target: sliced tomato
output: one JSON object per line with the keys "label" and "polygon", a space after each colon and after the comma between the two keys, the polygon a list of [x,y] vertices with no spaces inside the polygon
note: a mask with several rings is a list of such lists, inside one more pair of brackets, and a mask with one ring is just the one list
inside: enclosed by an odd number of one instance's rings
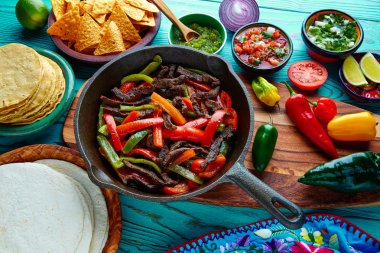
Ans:
{"label": "sliced tomato", "polygon": [[326,81],[328,76],[328,72],[324,66],[317,62],[309,60],[304,60],[306,61],[302,61],[294,63],[290,66],[287,72],[289,78],[294,85],[301,89],[306,90],[313,90],[317,89],[323,85]]}

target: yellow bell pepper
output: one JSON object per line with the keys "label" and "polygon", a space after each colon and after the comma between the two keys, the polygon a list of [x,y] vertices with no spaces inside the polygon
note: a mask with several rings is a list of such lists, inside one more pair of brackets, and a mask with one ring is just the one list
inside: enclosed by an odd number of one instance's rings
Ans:
{"label": "yellow bell pepper", "polygon": [[336,140],[343,141],[366,141],[373,140],[376,136],[376,119],[368,112],[361,112],[359,113],[347,114],[342,116],[336,117],[330,121],[327,127],[328,133],[330,137]]}
{"label": "yellow bell pepper", "polygon": [[262,77],[260,75],[259,77],[253,80],[251,85],[254,92],[260,101],[261,101],[267,105],[272,107],[276,105],[279,101],[281,97],[278,93],[278,91],[277,87],[272,84]]}

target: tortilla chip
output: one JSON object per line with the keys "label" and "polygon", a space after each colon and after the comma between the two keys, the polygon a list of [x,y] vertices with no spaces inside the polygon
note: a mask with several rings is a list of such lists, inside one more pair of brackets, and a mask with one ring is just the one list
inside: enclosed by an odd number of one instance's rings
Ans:
{"label": "tortilla chip", "polygon": [[90,15],[86,13],[81,18],[81,20],[76,39],[75,50],[80,52],[87,48],[92,47],[97,47],[100,42],[101,38],[100,34],[101,30],[101,28],[96,22]]}
{"label": "tortilla chip", "polygon": [[112,12],[114,5],[116,0],[96,0],[93,5],[92,13],[95,14],[107,14],[111,12]]}
{"label": "tortilla chip", "polygon": [[101,55],[117,53],[121,52],[125,50],[125,48],[121,32],[115,23],[115,22],[111,21],[107,26],[103,37],[102,37],[98,47],[94,52],[94,55]]}
{"label": "tortilla chip", "polygon": [[140,21],[149,21],[148,14],[148,12],[146,12],[144,16]]}
{"label": "tortilla chip", "polygon": [[134,45],[136,43],[129,41],[124,41],[125,50],[126,49],[128,49]]}
{"label": "tortilla chip", "polygon": [[70,48],[72,48],[74,46],[75,42],[76,41],[68,41],[67,47],[68,46]]}
{"label": "tortilla chip", "polygon": [[149,12],[153,12],[155,13],[159,12],[158,8],[153,4],[145,0],[123,0],[128,4],[129,4],[138,8]]}
{"label": "tortilla chip", "polygon": [[151,27],[155,27],[155,20],[153,14],[154,13],[148,13],[148,17],[149,21],[137,21],[131,20],[132,23],[138,25]]}
{"label": "tortilla chip", "polygon": [[94,0],[88,0],[84,2],[83,8],[87,13],[91,13],[93,8]]}
{"label": "tortilla chip", "polygon": [[47,30],[48,34],[57,36],[61,38],[63,40],[68,40],[75,41],[76,39],[77,32],[80,22],[79,7],[77,4],[71,11],[62,16],[62,18],[57,21]]}
{"label": "tortilla chip", "polygon": [[70,11],[74,8],[74,6],[80,3],[80,1],[78,0],[65,0],[66,4],[66,13]]}
{"label": "tortilla chip", "polygon": [[57,21],[58,20],[65,14],[66,5],[65,0],[51,0],[52,7],[54,15]]}
{"label": "tortilla chip", "polygon": [[106,20],[106,18],[107,14],[94,14],[91,12],[90,11],[90,15],[97,21],[99,25],[103,25]]}
{"label": "tortilla chip", "polygon": [[141,38],[138,32],[133,25],[128,17],[124,12],[120,6],[119,4],[116,4],[114,9],[107,22],[115,22],[115,23],[121,32],[122,34],[123,40],[125,40],[134,42],[138,42],[142,39]]}
{"label": "tortilla chip", "polygon": [[131,18],[137,21],[141,21],[145,14],[145,11],[144,11],[140,9],[130,5],[124,2],[124,0],[117,0],[117,2],[126,14]]}

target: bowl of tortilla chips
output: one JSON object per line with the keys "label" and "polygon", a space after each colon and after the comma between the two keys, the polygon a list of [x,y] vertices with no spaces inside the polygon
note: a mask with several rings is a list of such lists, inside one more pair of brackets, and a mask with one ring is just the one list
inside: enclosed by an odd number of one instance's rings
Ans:
{"label": "bowl of tortilla chips", "polygon": [[[18,141],[28,136],[33,136],[41,132],[56,122],[69,108],[74,98],[74,85],[75,79],[73,70],[67,61],[59,55],[51,51],[43,49],[33,49],[22,44],[12,43],[0,47],[0,86],[2,91],[0,94],[0,134],[1,142],[14,141]],[[5,137],[4,141],[1,137]]]}
{"label": "bowl of tortilla chips", "polygon": [[161,15],[157,7],[146,0],[51,0],[52,6],[52,10],[48,19],[48,28],[47,32],[51,37],[58,49],[70,57],[86,63],[99,64],[103,64],[109,61],[119,54],[127,50],[131,50],[143,47],[151,42],[157,33],[161,22]]}

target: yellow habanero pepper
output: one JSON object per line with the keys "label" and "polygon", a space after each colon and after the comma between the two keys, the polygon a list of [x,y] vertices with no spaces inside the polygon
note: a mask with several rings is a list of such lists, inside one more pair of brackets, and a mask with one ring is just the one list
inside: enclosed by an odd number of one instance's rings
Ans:
{"label": "yellow habanero pepper", "polygon": [[330,137],[336,140],[343,141],[368,141],[374,139],[376,136],[376,121],[374,117],[368,112],[362,112],[358,113],[348,114],[342,116],[336,117],[330,121],[327,127],[328,133]]}
{"label": "yellow habanero pepper", "polygon": [[267,105],[272,107],[276,105],[279,101],[281,97],[278,93],[278,89],[272,84],[262,77],[260,75],[259,77],[253,80],[251,85],[254,92],[260,101],[261,101]]}

